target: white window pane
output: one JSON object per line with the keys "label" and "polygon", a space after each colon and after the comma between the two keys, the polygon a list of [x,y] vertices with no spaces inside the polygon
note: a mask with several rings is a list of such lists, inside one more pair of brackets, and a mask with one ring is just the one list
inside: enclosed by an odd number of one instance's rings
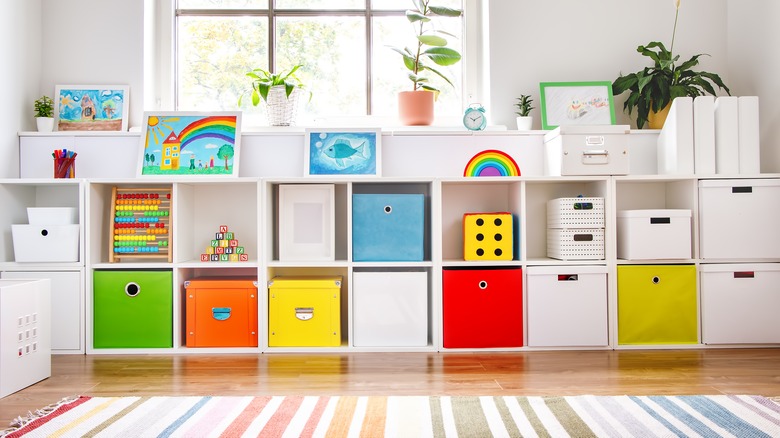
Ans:
{"label": "white window pane", "polygon": [[276,0],[276,9],[318,9],[322,10],[333,9],[365,9],[365,0]]}
{"label": "white window pane", "polygon": [[268,0],[178,0],[177,8],[182,9],[268,9]]}
{"label": "white window pane", "polygon": [[235,17],[227,18],[178,17],[178,52],[177,110],[236,110],[239,96],[246,90],[251,88],[251,83],[245,72],[255,68],[267,68],[268,24],[266,18]]}
{"label": "white window pane", "polygon": [[[408,77],[409,71],[404,65],[401,55],[389,48],[389,46],[402,48],[407,47],[416,53],[416,32],[405,17],[376,17],[374,21],[374,40],[373,53],[374,57],[372,114],[390,116],[397,115],[397,91],[413,90],[413,84]],[[437,75],[429,71],[424,72],[422,76],[428,77],[432,85],[441,91],[436,104],[436,116],[452,116],[461,114],[461,97],[463,61],[447,67],[431,64],[435,69],[451,80],[453,87]],[[449,19],[437,18],[436,22],[440,29],[448,32],[459,38],[447,37],[449,46],[462,54],[461,23],[460,19]]]}
{"label": "white window pane", "polygon": [[366,55],[365,20],[358,17],[307,17],[305,18],[277,18],[277,65],[285,70],[297,64],[304,65],[296,74],[313,93],[312,100],[302,107],[301,113],[315,117],[320,116],[366,115]]}

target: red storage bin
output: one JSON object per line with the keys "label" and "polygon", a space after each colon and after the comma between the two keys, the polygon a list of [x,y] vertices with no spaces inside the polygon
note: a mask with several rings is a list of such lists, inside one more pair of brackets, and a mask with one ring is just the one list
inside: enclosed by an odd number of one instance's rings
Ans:
{"label": "red storage bin", "polygon": [[443,347],[448,348],[490,348],[521,347],[523,343],[522,270],[518,268],[499,268],[481,269],[459,268],[444,268],[443,273]]}
{"label": "red storage bin", "polygon": [[258,317],[257,284],[255,279],[201,278],[185,282],[186,294],[186,347],[258,347]]}

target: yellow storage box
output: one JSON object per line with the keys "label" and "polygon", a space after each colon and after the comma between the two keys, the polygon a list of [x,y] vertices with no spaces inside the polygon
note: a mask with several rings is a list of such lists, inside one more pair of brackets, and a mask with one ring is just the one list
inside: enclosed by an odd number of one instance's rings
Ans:
{"label": "yellow storage box", "polygon": [[341,346],[341,334],[340,303],[342,276],[319,277],[289,276],[287,277],[275,277],[268,282],[269,296],[269,322],[268,345],[273,347]]}
{"label": "yellow storage box", "polygon": [[694,265],[624,265],[617,268],[618,297],[618,344],[625,345],[674,344],[698,344],[697,296],[696,289],[696,269]]}

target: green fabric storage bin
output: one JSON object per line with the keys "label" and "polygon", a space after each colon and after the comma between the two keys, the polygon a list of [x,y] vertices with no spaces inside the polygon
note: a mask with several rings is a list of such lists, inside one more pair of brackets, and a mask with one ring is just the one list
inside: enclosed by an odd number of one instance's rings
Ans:
{"label": "green fabric storage bin", "polygon": [[93,278],[93,348],[172,348],[172,271],[137,270],[95,270]]}

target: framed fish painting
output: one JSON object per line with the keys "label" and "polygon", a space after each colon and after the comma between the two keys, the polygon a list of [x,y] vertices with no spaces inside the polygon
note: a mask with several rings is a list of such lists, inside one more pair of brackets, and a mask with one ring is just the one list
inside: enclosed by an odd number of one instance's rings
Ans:
{"label": "framed fish painting", "polygon": [[339,176],[360,177],[381,176],[381,128],[369,128],[367,129],[307,129],[305,135],[304,170],[304,176],[326,176],[335,177]]}
{"label": "framed fish painting", "polygon": [[137,176],[196,177],[238,177],[239,164],[241,112],[144,112]]}

